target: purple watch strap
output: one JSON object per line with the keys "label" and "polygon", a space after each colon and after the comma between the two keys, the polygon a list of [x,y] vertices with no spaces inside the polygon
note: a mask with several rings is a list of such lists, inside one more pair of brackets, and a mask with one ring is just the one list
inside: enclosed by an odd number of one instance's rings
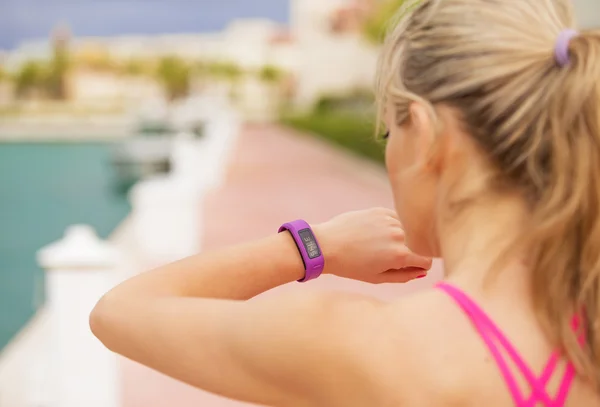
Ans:
{"label": "purple watch strap", "polygon": [[307,222],[303,220],[294,220],[296,221],[286,223],[281,226],[278,231],[280,233],[285,230],[289,231],[295,242],[299,251],[305,267],[305,277],[298,282],[305,282],[319,277],[324,268],[324,257],[312,230]]}

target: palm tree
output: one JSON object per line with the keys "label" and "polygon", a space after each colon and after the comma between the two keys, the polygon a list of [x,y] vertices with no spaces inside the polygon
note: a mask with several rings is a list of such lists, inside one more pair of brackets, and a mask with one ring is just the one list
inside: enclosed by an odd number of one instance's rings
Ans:
{"label": "palm tree", "polygon": [[169,99],[172,100],[184,97],[189,93],[191,78],[191,71],[189,65],[184,61],[176,57],[172,56],[170,57],[165,57],[159,61],[157,72],[158,78],[164,86]]}
{"label": "palm tree", "polygon": [[59,25],[54,30],[52,34],[52,39],[53,53],[47,67],[43,85],[48,96],[54,99],[63,100],[67,98],[67,76],[69,72],[70,65],[69,44],[71,35],[67,26],[63,25]]}
{"label": "palm tree", "polygon": [[50,62],[45,80],[45,85],[47,89],[49,96],[55,99],[63,100],[66,99],[67,95],[66,85],[67,77],[70,67],[68,50],[65,48],[57,46],[54,50],[53,57]]}
{"label": "palm tree", "polygon": [[15,93],[18,98],[22,98],[43,87],[47,77],[47,69],[40,61],[28,61],[20,67],[19,71],[17,71],[14,78],[15,80]]}

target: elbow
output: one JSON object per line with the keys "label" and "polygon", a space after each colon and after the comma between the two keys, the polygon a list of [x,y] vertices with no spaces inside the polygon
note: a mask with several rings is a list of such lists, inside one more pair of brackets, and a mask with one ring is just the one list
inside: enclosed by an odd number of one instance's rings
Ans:
{"label": "elbow", "polygon": [[117,312],[118,307],[110,292],[102,297],[92,310],[89,317],[89,326],[93,335],[100,340],[100,342],[110,350],[112,350],[110,338],[114,336],[114,331],[117,324],[118,313]]}

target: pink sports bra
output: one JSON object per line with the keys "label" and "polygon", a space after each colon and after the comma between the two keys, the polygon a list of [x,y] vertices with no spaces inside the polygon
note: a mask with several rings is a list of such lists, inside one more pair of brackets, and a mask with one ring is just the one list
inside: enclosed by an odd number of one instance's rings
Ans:
{"label": "pink sports bra", "polygon": [[[560,356],[558,352],[554,352],[551,356],[541,375],[537,377],[532,371],[514,347],[497,326],[483,310],[461,290],[446,283],[441,283],[436,286],[454,299],[470,319],[491,352],[506,382],[517,407],[532,407],[540,403],[547,407],[563,407],[575,375],[575,369],[570,361],[567,365],[557,393],[554,397],[548,394],[546,387],[556,370]],[[499,348],[503,348],[525,378],[531,387],[531,394],[525,397],[520,390],[514,376]],[[579,318],[574,318],[573,329],[577,330],[579,326]],[[579,343],[583,343],[585,337],[581,336]]]}

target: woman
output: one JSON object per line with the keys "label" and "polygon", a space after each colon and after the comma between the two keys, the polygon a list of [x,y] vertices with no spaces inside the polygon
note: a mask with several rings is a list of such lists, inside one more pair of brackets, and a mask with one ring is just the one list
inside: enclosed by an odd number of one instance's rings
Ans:
{"label": "woman", "polygon": [[[386,42],[380,64],[378,94],[382,120],[388,131],[386,161],[397,210],[376,209],[346,214],[312,228],[301,222],[283,225],[281,234],[212,254],[199,255],[135,277],[112,290],[98,304],[91,317],[92,329],[108,348],[194,386],[235,399],[273,406],[541,406],[600,406],[600,68],[600,31],[573,32],[570,0],[425,0],[410,4]],[[338,293],[288,295],[247,300],[284,283],[317,277],[322,272],[373,283],[404,282],[424,275],[432,257],[444,258],[446,280],[432,289],[388,303],[358,295]]]}

